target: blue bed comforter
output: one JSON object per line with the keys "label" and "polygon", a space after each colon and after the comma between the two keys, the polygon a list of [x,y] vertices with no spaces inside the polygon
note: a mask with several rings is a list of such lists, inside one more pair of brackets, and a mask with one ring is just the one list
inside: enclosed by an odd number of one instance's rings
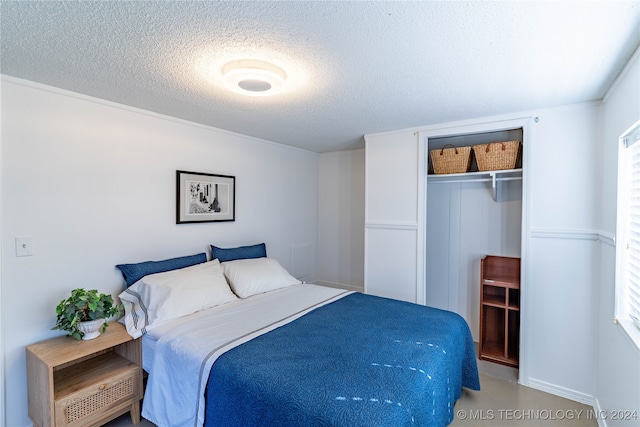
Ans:
{"label": "blue bed comforter", "polygon": [[205,422],[206,427],[221,426],[399,426],[403,425],[446,426],[454,419],[454,402],[460,397],[462,387],[480,390],[473,341],[466,321],[455,313],[409,303],[355,293],[319,308],[298,319],[230,350],[215,360],[209,376],[206,395]]}

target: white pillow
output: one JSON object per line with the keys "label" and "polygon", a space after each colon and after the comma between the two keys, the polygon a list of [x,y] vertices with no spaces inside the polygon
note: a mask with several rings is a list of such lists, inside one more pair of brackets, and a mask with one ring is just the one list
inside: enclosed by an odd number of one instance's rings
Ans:
{"label": "white pillow", "polygon": [[224,273],[228,280],[235,294],[242,298],[246,298],[253,295],[301,283],[301,282],[292,276],[274,259],[263,257],[261,258],[245,259],[223,262]]}
{"label": "white pillow", "polygon": [[180,269],[148,275],[139,280],[119,295],[125,309],[124,322],[128,332],[132,337],[137,338],[161,323],[237,299],[229,287],[225,279],[222,268],[218,260],[211,261]]}

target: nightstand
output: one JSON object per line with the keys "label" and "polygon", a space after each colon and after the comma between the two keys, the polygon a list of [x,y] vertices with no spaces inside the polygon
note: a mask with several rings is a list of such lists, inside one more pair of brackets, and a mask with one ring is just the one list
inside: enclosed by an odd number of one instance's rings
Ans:
{"label": "nightstand", "polygon": [[28,398],[28,413],[35,427],[81,427],[99,426],[129,411],[134,425],[140,422],[140,401],[143,396],[141,340],[133,340],[121,323],[111,322],[105,333],[92,340],[84,341],[67,336],[62,336],[40,342],[26,347]]}

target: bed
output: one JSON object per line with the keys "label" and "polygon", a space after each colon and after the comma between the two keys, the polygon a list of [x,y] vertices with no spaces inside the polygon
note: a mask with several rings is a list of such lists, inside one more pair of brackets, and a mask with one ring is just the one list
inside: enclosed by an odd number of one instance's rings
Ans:
{"label": "bed", "polygon": [[149,373],[141,415],[159,426],[298,426],[302,425],[363,426],[447,426],[453,419],[454,405],[464,387],[474,390],[480,389],[473,342],[466,322],[455,313],[404,302],[299,282],[288,274],[275,260],[262,256],[229,259],[219,253],[216,259],[168,270],[146,267],[137,275],[123,272],[129,286],[120,296],[127,312],[123,320],[131,336],[142,338],[144,369]]}

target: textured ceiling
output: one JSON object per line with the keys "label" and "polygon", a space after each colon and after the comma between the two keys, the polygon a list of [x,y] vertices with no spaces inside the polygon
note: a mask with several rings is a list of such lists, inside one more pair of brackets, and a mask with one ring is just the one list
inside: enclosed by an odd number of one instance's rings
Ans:
{"label": "textured ceiling", "polygon": [[[303,2],[195,1],[2,1],[0,13],[0,73],[192,121],[318,152],[361,146],[363,134],[414,127],[470,118],[601,99],[640,43],[640,1],[529,1],[419,2],[307,1]],[[255,98],[238,95],[220,87],[214,73],[227,61],[249,57],[268,60],[286,69],[292,88],[276,96]]]}

